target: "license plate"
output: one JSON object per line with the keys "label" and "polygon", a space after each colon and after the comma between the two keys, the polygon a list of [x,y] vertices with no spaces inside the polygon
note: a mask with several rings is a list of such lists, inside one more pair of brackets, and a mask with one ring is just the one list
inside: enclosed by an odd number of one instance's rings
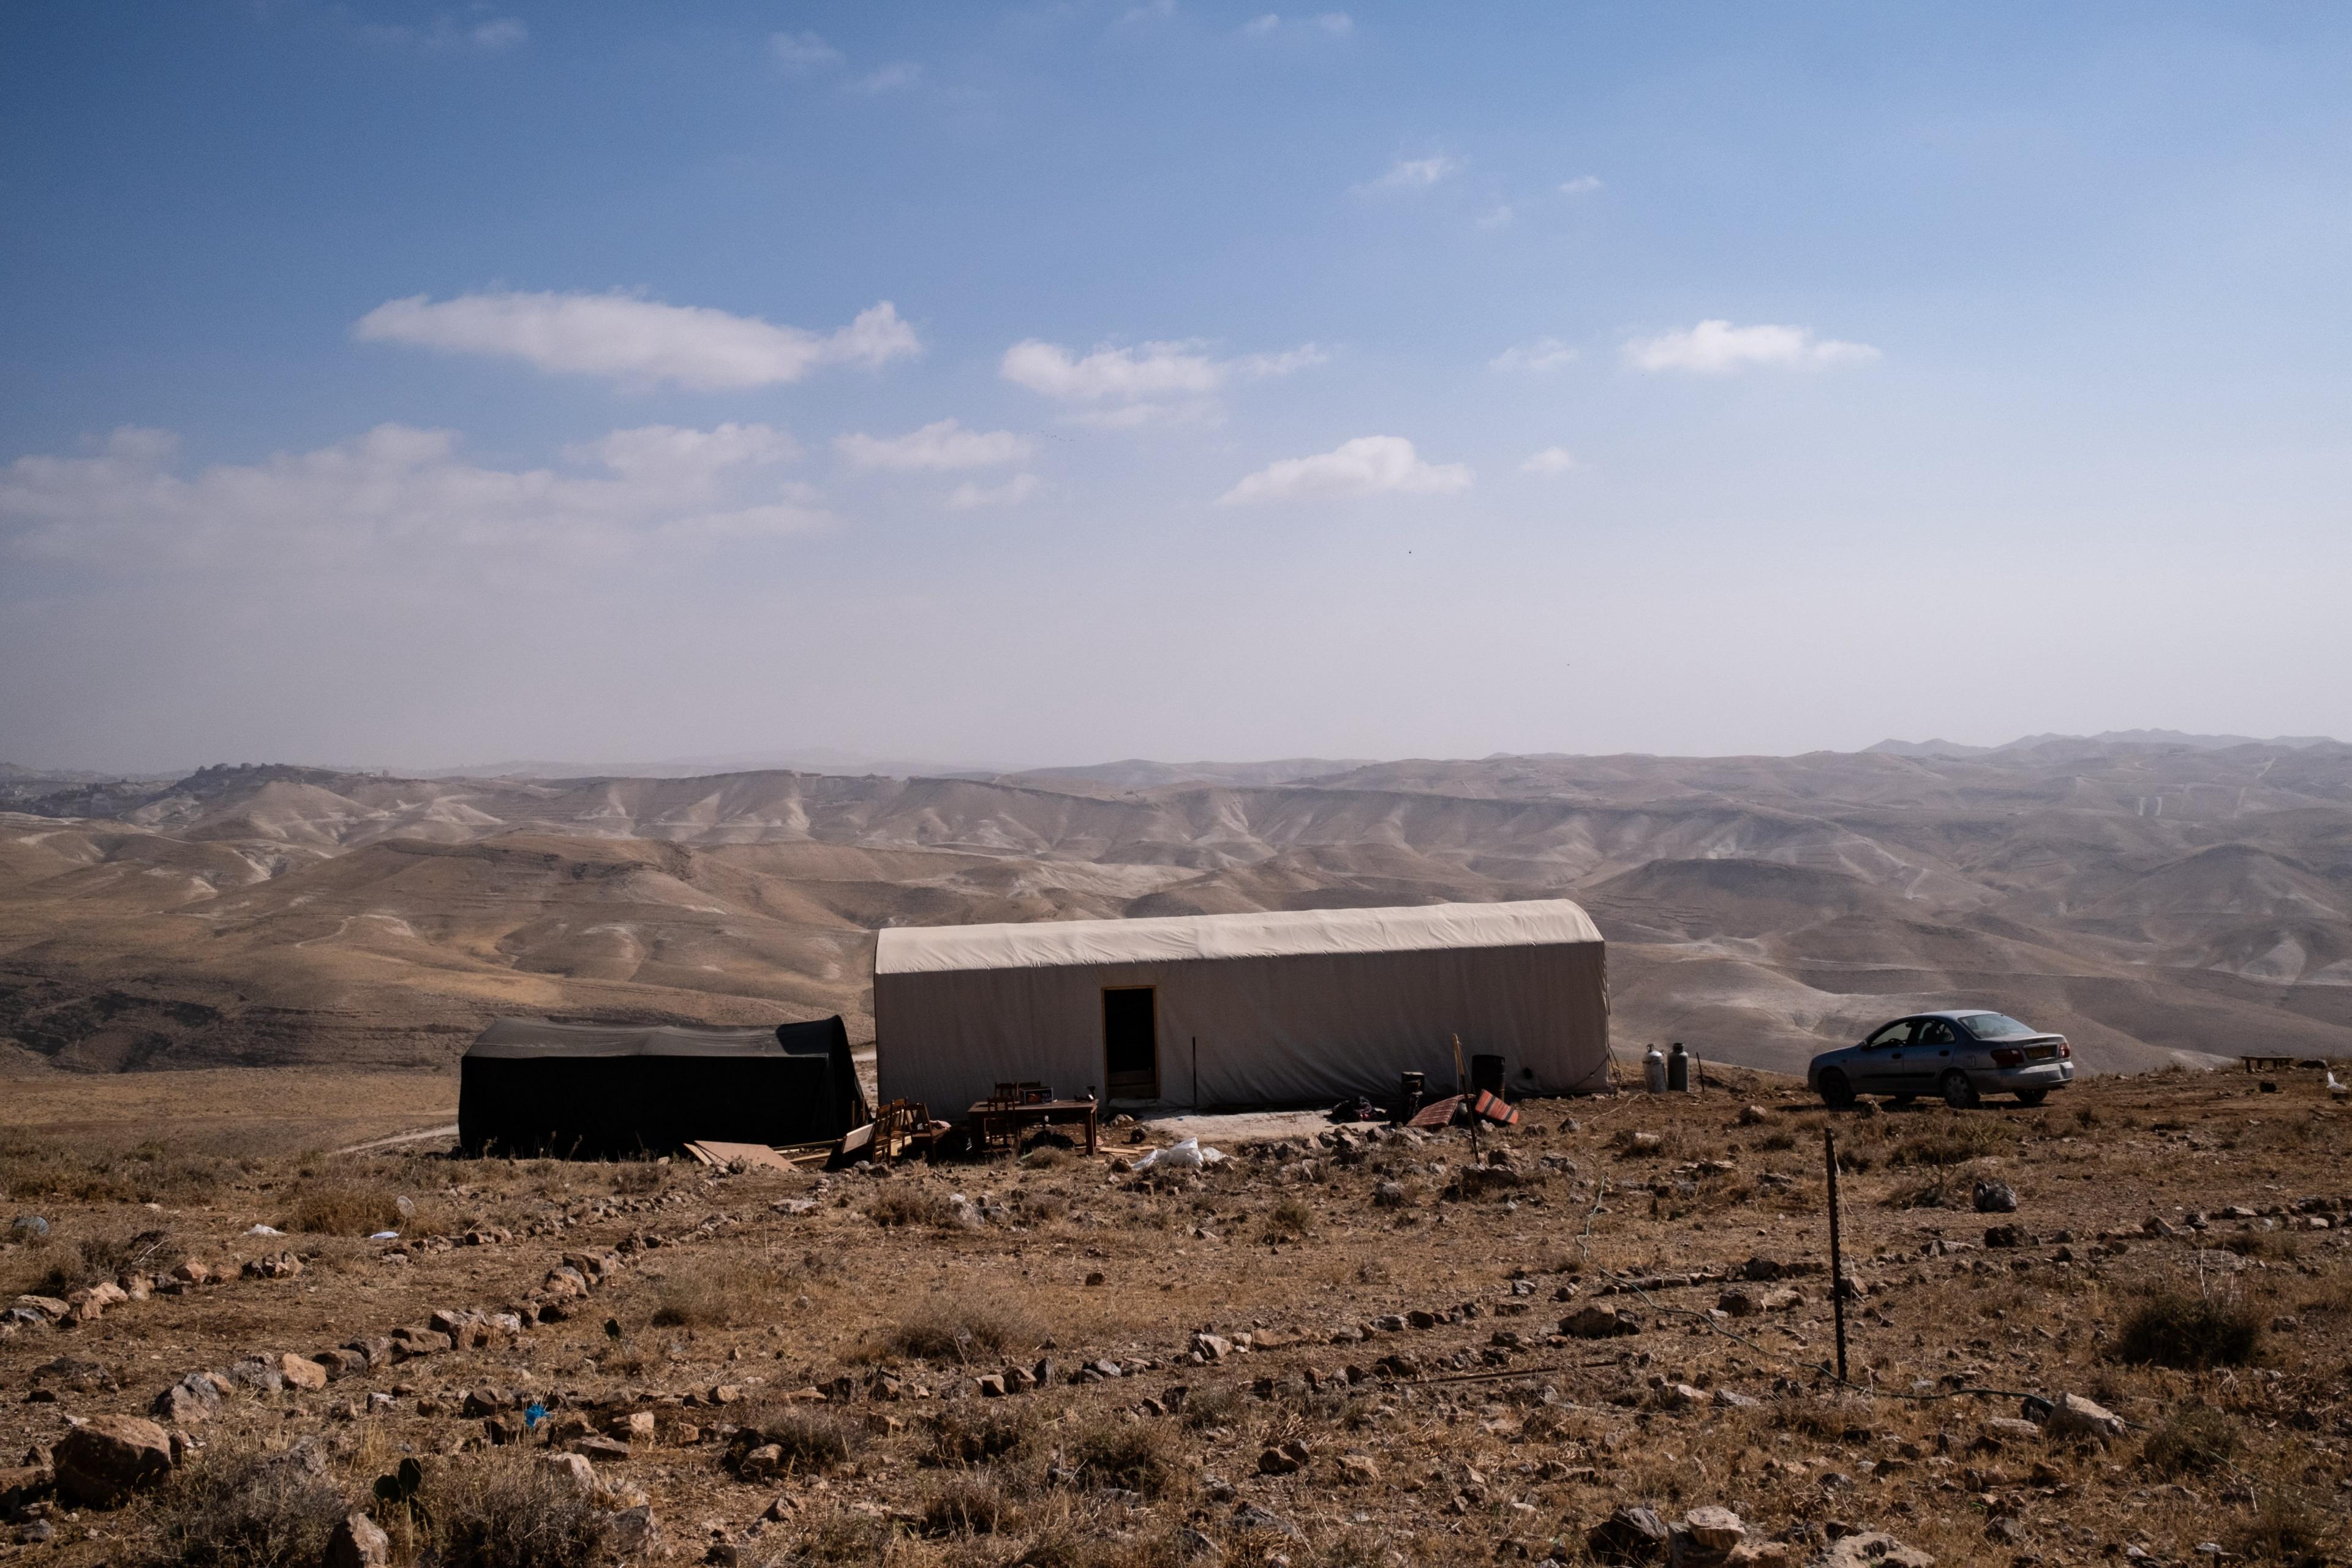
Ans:
{"label": "license plate", "polygon": [[2052,1059],[2055,1054],[2055,1047],[2051,1046],[2029,1047],[2024,1054],[2029,1061],[2040,1061]]}

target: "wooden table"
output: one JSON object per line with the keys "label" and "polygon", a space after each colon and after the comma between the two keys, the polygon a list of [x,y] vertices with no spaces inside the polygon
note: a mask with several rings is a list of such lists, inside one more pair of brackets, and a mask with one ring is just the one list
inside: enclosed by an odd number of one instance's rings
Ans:
{"label": "wooden table", "polygon": [[1061,1123],[1083,1122],[1086,1152],[1090,1156],[1097,1152],[1098,1103],[1092,1099],[1044,1100],[1015,1104],[987,1100],[974,1103],[968,1113],[978,1144],[983,1152],[1001,1146],[1017,1152],[1023,1131],[1028,1127]]}

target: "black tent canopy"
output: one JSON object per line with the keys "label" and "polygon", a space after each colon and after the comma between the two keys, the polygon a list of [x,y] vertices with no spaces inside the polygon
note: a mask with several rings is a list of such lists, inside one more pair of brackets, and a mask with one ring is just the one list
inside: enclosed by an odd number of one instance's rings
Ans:
{"label": "black tent canopy", "polygon": [[834,1139],[869,1118],[852,1061],[843,1019],[836,1017],[764,1029],[595,1025],[516,1018],[493,1020],[465,1054],[461,1063],[459,1141],[467,1153],[493,1152],[604,1157],[672,1150],[699,1140],[779,1145]]}

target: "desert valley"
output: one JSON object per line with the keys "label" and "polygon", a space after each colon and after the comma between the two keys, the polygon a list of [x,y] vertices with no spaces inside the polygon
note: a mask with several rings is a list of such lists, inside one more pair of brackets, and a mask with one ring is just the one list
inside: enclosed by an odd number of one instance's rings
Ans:
{"label": "desert valley", "polygon": [[2129,1071],[2260,1054],[2352,1057],[2352,748],[2333,742],[2212,744],[2157,738],[2034,740],[1984,754],[1818,753],[1789,758],[1498,757],[1480,761],[1181,767],[1140,763],[995,776],[402,777],[285,766],[223,766],[161,780],[68,780],[13,772],[0,820],[0,1043],[16,1067],[77,1069],[277,1064],[446,1068],[490,1016],[757,1023],[838,1013],[869,1043],[871,932],[890,926],[1563,897],[1583,902],[1609,942],[1614,1039],[1621,1050],[1680,1039],[1705,1058],[1786,1071],[1886,1017],[1927,1006],[1994,1005],[2069,1036],[2090,1071]]}

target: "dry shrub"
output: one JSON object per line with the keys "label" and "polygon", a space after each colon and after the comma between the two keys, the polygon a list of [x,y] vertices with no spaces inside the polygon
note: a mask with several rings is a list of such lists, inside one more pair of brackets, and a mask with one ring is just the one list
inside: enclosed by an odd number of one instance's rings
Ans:
{"label": "dry shrub", "polygon": [[2207,1405],[2193,1405],[2177,1410],[2144,1440],[2140,1456],[2142,1463],[2168,1479],[2206,1471],[2229,1463],[2237,1452],[2241,1436],[2235,1423],[2224,1413]]}
{"label": "dry shrub", "polygon": [[793,1471],[818,1471],[845,1462],[865,1441],[866,1430],[860,1423],[827,1409],[791,1406],[762,1420],[754,1433],[739,1434],[737,1444],[748,1447],[744,1437],[755,1436],[761,1442],[781,1447],[786,1469]]}
{"label": "dry shrub", "polygon": [[1029,1453],[1034,1443],[1041,1420],[1029,1402],[1010,1404],[991,1401],[969,1409],[970,1401],[944,1407],[929,1425],[917,1455],[919,1463],[936,1468],[957,1468],[1020,1458]]}
{"label": "dry shrub", "polygon": [[1890,1166],[1946,1167],[1959,1165],[2007,1152],[2017,1142],[2001,1122],[1989,1119],[1954,1119],[1905,1138],[1887,1154]]}
{"label": "dry shrub", "polygon": [[1013,1509],[993,1479],[958,1475],[938,1482],[927,1493],[919,1510],[922,1532],[931,1536],[994,1534],[1012,1522]]}
{"label": "dry shrub", "polygon": [[1181,1413],[1181,1423],[1189,1428],[1202,1429],[1234,1426],[1240,1420],[1244,1403],[1241,1391],[1234,1386],[1193,1390],[1187,1395]]}
{"label": "dry shrub", "polygon": [[2339,1531],[2331,1510],[2298,1487],[2269,1487],[2261,1491],[2252,1517],[2235,1526],[2226,1543],[2235,1554],[2256,1563],[2281,1564],[2290,1568],[2321,1568],[2334,1560],[2333,1548]]}
{"label": "dry shrub", "polygon": [[300,1233],[358,1237],[403,1228],[404,1219],[397,1205],[397,1194],[386,1189],[350,1182],[331,1180],[311,1184],[298,1193],[283,1226]]}
{"label": "dry shrub", "polygon": [[878,1226],[886,1227],[918,1226],[944,1230],[961,1229],[969,1223],[965,1210],[931,1187],[910,1184],[894,1184],[877,1195],[863,1211]]}
{"label": "dry shrub", "polygon": [[1265,1215],[1263,1238],[1270,1242],[1299,1239],[1311,1233],[1315,1224],[1313,1213],[1305,1204],[1295,1198],[1285,1198],[1274,1205]]}
{"label": "dry shrub", "polygon": [[46,1269],[26,1288],[33,1293],[56,1297],[132,1272],[153,1272],[173,1259],[175,1250],[170,1232],[152,1228],[126,1237],[89,1237],[63,1254],[49,1253]]}
{"label": "dry shrub", "polygon": [[154,1527],[157,1564],[180,1563],[194,1568],[309,1568],[321,1558],[329,1537],[350,1508],[341,1491],[292,1453],[249,1450],[215,1452],[177,1472],[160,1500]]}
{"label": "dry shrub", "polygon": [[526,1456],[484,1455],[431,1476],[421,1500],[440,1568],[589,1568],[609,1555],[610,1521],[589,1492],[570,1479],[541,1469]]}
{"label": "dry shrub", "polygon": [[616,1194],[634,1195],[648,1195],[662,1191],[668,1183],[670,1168],[651,1160],[621,1162],[614,1174],[614,1190]]}
{"label": "dry shrub", "polygon": [[842,1510],[824,1516],[802,1540],[799,1556],[812,1562],[871,1564],[886,1563],[893,1556],[894,1531],[886,1519]]}
{"label": "dry shrub", "polygon": [[1173,1489],[1180,1475],[1178,1447],[1166,1426],[1150,1422],[1103,1420],[1080,1427],[1067,1441],[1066,1451],[1071,1464],[1089,1484],[1131,1490],[1148,1498],[1160,1498]]}
{"label": "dry shrub", "polygon": [[1749,1146],[1753,1151],[1761,1152],[1786,1152],[1796,1148],[1796,1135],[1790,1131],[1781,1129],[1769,1132],[1751,1142]]}
{"label": "dry shrub", "polygon": [[194,1204],[210,1200],[237,1176],[257,1170],[259,1162],[251,1157],[148,1140],[126,1150],[66,1146],[29,1139],[0,1139],[0,1187],[14,1200],[57,1197],[89,1203],[110,1202]]}
{"label": "dry shrub", "polygon": [[1026,1222],[1033,1224],[1049,1223],[1066,1216],[1071,1208],[1068,1200],[1061,1194],[1052,1191],[1024,1191],[1014,1194],[1013,1202]]}
{"label": "dry shrub", "polygon": [[2201,1370],[2216,1366],[2250,1364],[2261,1349],[2262,1325],[2254,1311],[2243,1304],[2161,1288],[2146,1296],[2125,1319],[2115,1342],[2115,1357],[2128,1363],[2160,1365],[2179,1370]]}
{"label": "dry shrub", "polygon": [[985,1302],[956,1303],[938,1300],[887,1330],[863,1348],[864,1360],[878,1360],[891,1357],[968,1363],[978,1353],[995,1355],[1035,1345],[1038,1336],[1033,1325],[1018,1312]]}
{"label": "dry shrub", "polygon": [[1054,1143],[1041,1142],[1032,1146],[1021,1161],[1021,1164],[1027,1169],[1046,1169],[1066,1163],[1071,1157],[1066,1149]]}
{"label": "dry shrub", "polygon": [[783,1271],[767,1258],[709,1254],[685,1258],[661,1279],[651,1324],[665,1327],[730,1327],[762,1321],[772,1316],[785,1282]]}

